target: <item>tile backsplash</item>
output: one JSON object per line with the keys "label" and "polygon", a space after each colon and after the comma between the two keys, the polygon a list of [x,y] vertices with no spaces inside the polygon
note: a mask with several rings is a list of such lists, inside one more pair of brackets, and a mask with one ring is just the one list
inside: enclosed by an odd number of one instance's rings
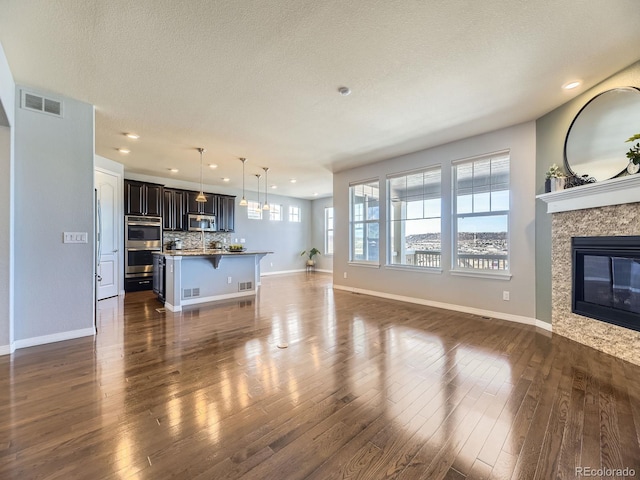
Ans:
{"label": "tile backsplash", "polygon": [[[202,247],[202,239],[201,232],[188,232],[166,231],[163,234],[163,242],[164,248],[167,248],[172,241],[178,240],[182,241],[182,249],[194,249]],[[231,233],[221,232],[205,232],[205,243],[206,247],[211,247],[212,242],[220,242],[224,244],[229,245],[232,241]]]}

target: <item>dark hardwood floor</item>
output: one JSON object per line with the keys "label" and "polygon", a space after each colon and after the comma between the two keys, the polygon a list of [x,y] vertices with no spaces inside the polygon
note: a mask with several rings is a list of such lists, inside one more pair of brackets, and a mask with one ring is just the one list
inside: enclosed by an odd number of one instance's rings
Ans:
{"label": "dark hardwood floor", "polygon": [[24,349],[0,358],[0,479],[318,479],[528,479],[579,478],[576,467],[595,469],[633,469],[640,478],[640,368],[566,339],[518,324],[332,290],[329,275],[315,273],[264,277],[259,297],[193,307],[181,313],[165,312],[148,291],[100,302],[97,336]]}

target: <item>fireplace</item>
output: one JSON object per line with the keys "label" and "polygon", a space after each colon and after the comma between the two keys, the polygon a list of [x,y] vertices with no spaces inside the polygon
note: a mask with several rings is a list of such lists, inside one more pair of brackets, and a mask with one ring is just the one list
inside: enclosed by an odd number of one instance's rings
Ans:
{"label": "fireplace", "polygon": [[577,314],[592,318],[634,330],[640,331],[640,236],[620,236],[610,237],[603,236],[599,237],[573,237],[571,242],[572,258],[572,311]]}

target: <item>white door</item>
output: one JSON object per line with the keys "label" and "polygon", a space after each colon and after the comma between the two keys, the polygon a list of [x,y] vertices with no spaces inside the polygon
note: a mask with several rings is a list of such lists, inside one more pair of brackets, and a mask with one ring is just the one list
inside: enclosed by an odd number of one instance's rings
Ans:
{"label": "white door", "polygon": [[119,230],[118,207],[119,177],[106,172],[95,170],[95,187],[97,191],[97,229],[99,236],[98,246],[97,285],[97,301],[118,295],[118,285],[120,260],[119,245],[120,235]]}

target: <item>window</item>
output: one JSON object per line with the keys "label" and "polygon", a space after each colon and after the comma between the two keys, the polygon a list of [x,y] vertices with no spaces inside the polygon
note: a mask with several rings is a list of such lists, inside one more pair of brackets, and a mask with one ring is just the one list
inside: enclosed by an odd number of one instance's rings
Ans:
{"label": "window", "polygon": [[270,220],[277,221],[282,221],[282,205],[278,204],[270,204],[269,217]]}
{"label": "window", "polygon": [[510,160],[508,151],[469,161],[463,161],[453,166],[454,182],[454,216],[455,242],[453,268],[459,270],[483,270],[509,272],[509,204],[510,200],[509,179],[509,168]]}
{"label": "window", "polygon": [[289,222],[301,222],[301,211],[300,207],[294,206],[289,206]]}
{"label": "window", "polygon": [[406,265],[429,268],[441,268],[441,167],[436,167],[404,174],[392,175],[387,176],[388,207],[389,205],[388,226],[389,250],[387,263],[391,265]]}
{"label": "window", "polygon": [[262,210],[261,206],[259,202],[252,201],[248,201],[247,209],[248,219],[261,220],[262,218]]}
{"label": "window", "polygon": [[379,263],[379,182],[376,180],[371,182],[350,185],[350,261],[354,262],[369,263]]}
{"label": "window", "polygon": [[324,214],[325,226],[325,255],[333,255],[334,251],[333,240],[334,242],[334,218],[333,220],[334,211],[333,207],[327,207],[324,209],[325,215]]}

